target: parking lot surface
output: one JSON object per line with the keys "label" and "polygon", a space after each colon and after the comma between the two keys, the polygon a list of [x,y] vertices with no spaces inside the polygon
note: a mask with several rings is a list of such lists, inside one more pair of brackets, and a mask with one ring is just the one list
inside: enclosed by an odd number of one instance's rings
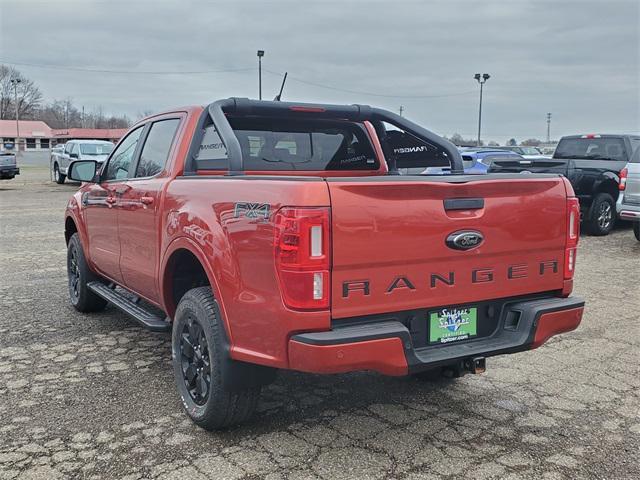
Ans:
{"label": "parking lot surface", "polygon": [[76,185],[50,183],[47,168],[35,161],[22,166],[22,174],[14,180],[0,182],[0,474],[0,478],[106,478],[245,479],[368,478],[419,479],[461,478],[554,479],[640,479],[640,318],[640,246],[628,228],[617,229],[608,237],[582,237],[579,251],[575,293],[587,299],[585,318],[577,331],[555,338],[538,350],[487,360],[487,374],[431,383],[409,378],[389,378],[368,372],[323,377],[282,371],[275,383],[264,390],[257,417],[248,425],[213,434],[197,429],[182,412],[171,369],[169,335],[148,333],[112,307],[98,314],[81,315],[68,302],[63,231],[63,210]]}

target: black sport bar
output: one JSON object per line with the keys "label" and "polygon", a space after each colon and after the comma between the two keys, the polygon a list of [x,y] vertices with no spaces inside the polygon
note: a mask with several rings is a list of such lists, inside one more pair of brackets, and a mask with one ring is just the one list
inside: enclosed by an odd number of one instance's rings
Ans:
{"label": "black sport bar", "polygon": [[419,139],[439,146],[445,151],[451,162],[451,174],[463,174],[464,170],[461,156],[456,147],[449,141],[399,115],[383,109],[375,108],[365,105],[333,105],[251,100],[246,98],[229,98],[214,102],[208,106],[208,112],[227,150],[229,162],[229,174],[234,175],[240,174],[244,171],[241,147],[225,114],[248,116],[300,118],[302,117],[359,121],[386,122],[414,136]]}

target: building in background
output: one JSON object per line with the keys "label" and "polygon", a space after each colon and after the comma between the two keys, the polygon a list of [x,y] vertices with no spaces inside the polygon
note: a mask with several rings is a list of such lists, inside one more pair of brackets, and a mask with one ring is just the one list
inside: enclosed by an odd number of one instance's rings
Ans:
{"label": "building in background", "polygon": [[115,143],[121,139],[127,131],[127,129],[102,129],[80,128],[71,128],[67,129],[57,129],[53,130],[53,139],[55,143],[64,143],[69,140],[74,139],[86,139],[110,141]]}
{"label": "building in background", "polygon": [[[41,121],[19,120],[20,151],[36,151],[47,150],[59,143],[65,143],[69,140],[74,139],[90,139],[110,141],[116,143],[126,133],[127,129],[97,129],[85,128],[51,129],[45,122]],[[17,151],[16,143],[18,135],[15,120],[0,120],[0,151]]]}
{"label": "building in background", "polygon": [[[51,146],[51,140],[53,136],[52,129],[45,123],[41,121],[19,120],[19,127],[20,150],[48,150]],[[17,151],[16,140],[18,136],[16,120],[0,120],[0,138],[2,142],[0,145],[0,151]]]}

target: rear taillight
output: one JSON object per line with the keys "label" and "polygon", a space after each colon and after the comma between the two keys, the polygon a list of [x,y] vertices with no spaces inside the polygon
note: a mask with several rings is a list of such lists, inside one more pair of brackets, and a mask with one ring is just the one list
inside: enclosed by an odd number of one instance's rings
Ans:
{"label": "rear taillight", "polygon": [[329,270],[330,260],[330,209],[326,207],[283,207],[276,213],[274,242],[275,248],[275,263],[278,274],[283,300],[287,307],[299,310],[320,310],[329,308],[330,274]]}
{"label": "rear taillight", "polygon": [[620,173],[619,180],[620,178],[619,185],[619,190],[623,192],[626,188],[627,179],[628,175],[628,167],[624,167]]}
{"label": "rear taillight", "polygon": [[564,270],[564,279],[569,280],[573,278],[575,270],[575,262],[579,237],[580,215],[580,208],[578,199],[574,197],[567,198],[567,225]]}

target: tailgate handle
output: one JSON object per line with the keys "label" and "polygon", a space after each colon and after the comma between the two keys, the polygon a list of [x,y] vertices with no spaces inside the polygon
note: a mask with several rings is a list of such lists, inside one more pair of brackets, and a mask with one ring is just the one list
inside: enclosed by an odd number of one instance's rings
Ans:
{"label": "tailgate handle", "polygon": [[453,199],[444,199],[444,205],[445,211],[454,210],[469,210],[480,209],[484,208],[484,198],[455,198]]}

